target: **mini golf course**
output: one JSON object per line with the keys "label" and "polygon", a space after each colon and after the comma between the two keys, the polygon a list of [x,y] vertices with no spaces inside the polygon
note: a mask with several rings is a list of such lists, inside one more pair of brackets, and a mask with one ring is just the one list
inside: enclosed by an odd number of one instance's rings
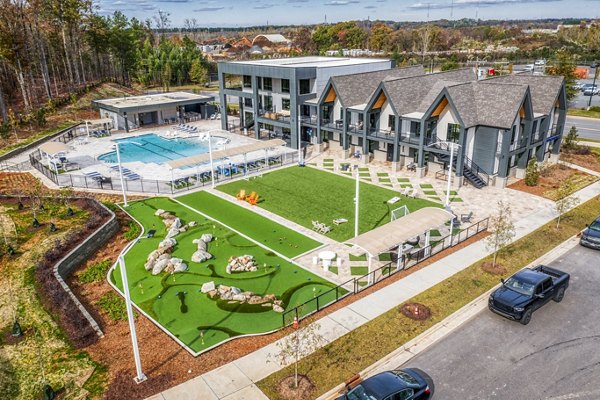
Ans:
{"label": "mini golf course", "polygon": [[[243,190],[247,193],[256,192],[262,200],[258,202],[258,206],[312,230],[312,221],[318,221],[331,227],[332,231],[326,235],[337,241],[343,241],[354,237],[354,214],[355,180],[311,167],[299,167],[295,166],[274,171],[249,181],[241,180],[217,186],[218,190],[233,196]],[[401,196],[398,192],[360,181],[360,204],[359,233],[364,233],[389,222],[391,218],[391,211],[405,205],[412,212],[424,207],[441,207],[441,205],[424,199]],[[347,223],[334,225],[333,220],[339,218],[348,219]],[[393,197],[402,197],[399,201],[393,204],[386,203]],[[188,196],[201,195],[197,193]]]}
{"label": "mini golf course", "polygon": [[[140,239],[125,256],[131,295],[133,301],[160,325],[196,353],[200,352],[236,336],[269,332],[282,328],[282,313],[274,311],[272,307],[213,298],[200,291],[201,286],[207,282],[239,288],[243,291],[250,291],[260,296],[273,295],[282,302],[282,309],[289,310],[337,286],[278,256],[265,246],[274,243],[291,253],[302,251],[304,247],[318,245],[315,241],[293,237],[302,247],[286,246],[288,241],[278,229],[285,228],[272,222],[260,228],[270,230],[269,240],[262,247],[216,222],[172,200],[165,198],[154,198],[129,204],[127,211],[144,226],[145,231],[156,230],[154,237]],[[171,255],[183,259],[189,268],[187,272],[173,273],[163,272],[155,276],[144,268],[147,257],[165,237],[167,230],[161,218],[154,214],[160,208],[177,216],[185,224],[194,220],[197,225],[175,236],[177,242]],[[229,258],[248,254],[253,256],[258,266],[256,271],[239,272],[228,274],[226,268]],[[208,251],[213,255],[212,259],[199,263],[192,262],[190,257],[197,245],[191,242],[206,233],[212,234],[214,238],[208,245]],[[208,212],[223,212],[233,219],[239,218],[250,225],[257,223],[242,213],[227,214],[230,210],[212,210],[213,203],[202,201],[202,210]],[[122,282],[118,268],[111,272],[111,280],[121,289]],[[319,298],[322,305],[336,298],[335,290]],[[309,313],[316,307],[312,302],[302,309],[303,314]],[[260,230],[256,230],[257,236],[253,236],[260,240]],[[242,208],[243,213],[255,214]]]}

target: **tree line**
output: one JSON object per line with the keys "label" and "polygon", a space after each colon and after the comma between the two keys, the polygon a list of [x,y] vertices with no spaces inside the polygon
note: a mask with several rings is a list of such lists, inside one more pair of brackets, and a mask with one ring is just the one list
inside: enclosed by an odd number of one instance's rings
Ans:
{"label": "tree line", "polygon": [[191,82],[203,83],[206,79],[208,64],[192,40],[186,39],[160,37],[155,34],[155,29],[168,25],[168,15],[145,21],[126,17],[122,12],[116,12],[111,16],[101,16],[96,13],[93,0],[0,0],[0,120],[3,127],[31,121],[43,122],[45,113],[64,103],[70,95],[103,81],[113,81],[126,85],[136,82],[146,85],[166,86]]}

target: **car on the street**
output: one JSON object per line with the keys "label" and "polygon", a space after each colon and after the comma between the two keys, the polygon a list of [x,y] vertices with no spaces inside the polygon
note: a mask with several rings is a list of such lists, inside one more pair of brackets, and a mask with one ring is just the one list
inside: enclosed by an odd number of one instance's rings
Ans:
{"label": "car on the street", "polygon": [[537,59],[539,60],[535,60],[534,65],[537,66],[544,66],[546,63],[546,61],[542,59]]}
{"label": "car on the street", "polygon": [[587,225],[585,230],[581,233],[580,244],[584,246],[596,249],[600,249],[600,217],[596,218],[591,224]]}
{"label": "car on the street", "polygon": [[530,322],[533,312],[551,300],[561,302],[568,287],[570,278],[569,274],[547,266],[540,265],[534,268],[526,268],[516,273],[506,280],[502,279],[502,286],[493,292],[490,296],[488,306],[491,311],[507,318],[518,321],[525,326]]}
{"label": "car on the street", "polygon": [[529,65],[525,65],[524,70],[524,71],[528,72],[532,72],[534,69],[534,64],[527,64]]}
{"label": "car on the street", "polygon": [[413,368],[404,368],[383,372],[366,379],[348,389],[342,396],[337,398],[337,400],[428,400],[432,398],[434,391],[434,386],[433,381],[429,375],[419,369]]}
{"label": "car on the street", "polygon": [[584,91],[590,89],[594,89],[598,88],[598,85],[596,84],[589,83],[585,83],[581,85],[581,90]]}
{"label": "car on the street", "polygon": [[594,62],[590,65],[592,69],[593,68],[598,68],[600,66],[600,62],[596,61]]}
{"label": "car on the street", "polygon": [[590,87],[583,90],[583,95],[586,96],[591,96],[600,94],[600,88],[596,87]]}

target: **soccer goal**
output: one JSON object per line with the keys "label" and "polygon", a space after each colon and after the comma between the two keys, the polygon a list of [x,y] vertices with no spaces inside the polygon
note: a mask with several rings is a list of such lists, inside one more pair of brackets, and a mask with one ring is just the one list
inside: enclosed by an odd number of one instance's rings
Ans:
{"label": "soccer goal", "polygon": [[399,218],[401,218],[405,216],[410,212],[407,207],[408,206],[404,205],[400,207],[393,210],[392,209],[391,216],[391,221],[393,221]]}

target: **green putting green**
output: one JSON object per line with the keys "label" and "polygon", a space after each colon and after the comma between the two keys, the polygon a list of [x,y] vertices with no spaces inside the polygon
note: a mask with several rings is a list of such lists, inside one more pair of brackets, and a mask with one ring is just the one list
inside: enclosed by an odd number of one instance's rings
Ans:
{"label": "green putting green", "polygon": [[[218,186],[217,189],[234,196],[243,189],[247,194],[255,190],[262,199],[258,206],[299,224],[312,230],[312,220],[324,223],[333,229],[326,235],[337,241],[343,241],[354,237],[355,193],[355,180],[313,168],[299,167],[295,166],[271,172],[260,178],[249,181],[241,180]],[[395,204],[387,204],[388,200],[394,197],[400,197],[398,192],[377,186],[360,182],[360,201],[359,232],[364,233],[389,222],[391,218],[391,211],[405,204],[411,212],[424,207],[440,207],[440,205],[424,199],[403,197]],[[339,218],[348,219],[347,223],[336,225],[332,221]]]}
{"label": "green putting green", "polygon": [[[282,327],[282,314],[274,311],[272,307],[210,298],[200,291],[202,284],[213,281],[217,285],[231,286],[263,296],[270,294],[283,301],[282,306],[286,311],[331,290],[336,285],[311,273],[218,223],[168,198],[153,198],[129,204],[127,211],[144,226],[146,232],[156,230],[154,237],[140,239],[125,256],[129,283],[132,300],[159,324],[195,352],[200,352],[231,338],[242,335],[267,333]],[[183,259],[189,268],[186,272],[171,274],[164,272],[154,276],[143,268],[148,254],[157,248],[159,243],[166,236],[166,228],[160,217],[154,215],[157,209],[166,210],[180,218],[183,224],[193,221],[199,224],[175,236],[177,243],[171,256]],[[229,257],[252,254],[259,270],[252,272],[239,272],[228,274],[226,268]],[[191,255],[198,247],[192,241],[205,233],[210,233],[215,237],[208,245],[208,250],[215,258],[201,263],[191,262]],[[336,296],[335,289],[318,299],[321,305],[333,300]],[[119,268],[111,274],[111,279],[118,287],[123,288]],[[316,309],[316,300],[302,308],[302,313],[307,314]],[[340,296],[347,292],[337,291]]]}
{"label": "green putting green", "polygon": [[[318,247],[321,243],[260,215],[207,192],[202,191],[181,196],[177,200],[221,222],[231,228],[259,242],[263,245],[287,257],[292,258]],[[257,194],[262,197],[262,193]]]}

